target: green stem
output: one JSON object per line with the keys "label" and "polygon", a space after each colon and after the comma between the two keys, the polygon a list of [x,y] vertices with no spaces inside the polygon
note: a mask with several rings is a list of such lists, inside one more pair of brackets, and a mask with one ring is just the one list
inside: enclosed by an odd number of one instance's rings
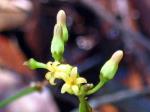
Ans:
{"label": "green stem", "polygon": [[24,62],[24,66],[25,65],[32,69],[36,69],[40,68],[47,69],[46,64],[39,62],[32,58],[28,60],[29,61]]}
{"label": "green stem", "polygon": [[92,112],[92,109],[88,103],[86,98],[84,97],[86,96],[79,96],[79,102],[80,100],[79,108],[79,112]]}
{"label": "green stem", "polygon": [[20,98],[21,97],[25,96],[25,95],[38,91],[42,90],[41,89],[41,88],[37,86],[33,86],[35,87],[27,87],[20,91],[21,92],[16,93],[16,95],[8,97],[9,98],[2,100],[4,101],[0,101],[0,108],[3,108],[14,101]]}
{"label": "green stem", "polygon": [[47,69],[46,66],[47,65],[39,62],[37,64],[38,66],[36,67],[40,68]]}
{"label": "green stem", "polygon": [[105,83],[105,81],[100,81],[97,85],[86,93],[86,95],[89,95],[94,93],[98,91]]}

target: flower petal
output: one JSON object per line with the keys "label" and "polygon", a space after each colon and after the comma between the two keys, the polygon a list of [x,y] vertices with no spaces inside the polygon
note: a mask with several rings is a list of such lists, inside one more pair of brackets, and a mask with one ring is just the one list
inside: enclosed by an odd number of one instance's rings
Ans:
{"label": "flower petal", "polygon": [[73,67],[73,69],[71,71],[70,76],[73,77],[77,77],[77,67]]}
{"label": "flower petal", "polygon": [[61,92],[62,94],[66,92],[70,89],[70,85],[66,84],[64,84],[61,89]]}
{"label": "flower petal", "polygon": [[49,81],[51,85],[55,85],[57,84],[53,81],[55,81],[55,77],[51,77],[49,80]]}
{"label": "flower petal", "polygon": [[59,79],[61,79],[65,81],[67,79],[68,75],[66,73],[62,72],[55,72],[55,77]]}
{"label": "flower petal", "polygon": [[79,87],[76,85],[75,85],[71,87],[73,91],[75,94],[76,95],[77,95],[79,91]]}
{"label": "flower petal", "polygon": [[49,61],[46,65],[48,70],[52,71],[50,69],[52,65],[52,62]]}
{"label": "flower petal", "polygon": [[52,62],[50,61],[46,64],[49,66],[53,65],[52,64]]}
{"label": "flower petal", "polygon": [[55,66],[59,65],[60,63],[57,61],[55,61],[55,63],[54,61],[52,65]]}
{"label": "flower petal", "polygon": [[48,65],[47,68],[49,71],[53,72],[53,68],[52,65]]}
{"label": "flower petal", "polygon": [[51,72],[47,72],[45,76],[45,77],[48,81],[51,77]]}
{"label": "flower petal", "polygon": [[76,83],[79,84],[83,83],[87,83],[87,80],[84,78],[80,77],[76,79]]}
{"label": "flower petal", "polygon": [[66,71],[64,72],[69,71],[70,71],[72,67],[68,64],[62,64],[58,66],[58,69],[62,71]]}

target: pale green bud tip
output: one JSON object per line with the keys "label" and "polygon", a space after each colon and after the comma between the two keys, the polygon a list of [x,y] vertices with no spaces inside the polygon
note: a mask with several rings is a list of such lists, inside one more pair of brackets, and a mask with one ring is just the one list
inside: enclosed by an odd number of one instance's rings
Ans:
{"label": "pale green bud tip", "polygon": [[54,26],[54,34],[53,38],[56,37],[61,39],[62,33],[62,29],[61,25],[57,24]]}
{"label": "pale green bud tip", "polygon": [[109,80],[113,79],[118,69],[118,65],[121,60],[123,57],[123,51],[121,50],[119,50],[115,52],[109,60],[105,63],[101,69],[100,74],[100,79],[107,82]]}
{"label": "pale green bud tip", "polygon": [[113,54],[111,58],[112,60],[119,64],[119,63],[123,57],[123,51],[121,50],[119,50],[114,53]]}
{"label": "pale green bud tip", "polygon": [[65,25],[66,23],[66,15],[64,11],[62,10],[60,10],[57,14],[57,24],[60,24]]}
{"label": "pale green bud tip", "polygon": [[62,32],[62,38],[65,43],[67,42],[68,38],[68,31],[66,25],[67,27],[66,22],[66,15],[64,11],[62,10],[60,10],[57,15],[57,24],[62,26],[62,30],[63,34]]}
{"label": "pale green bud tip", "polygon": [[27,61],[25,62],[24,63],[23,65],[27,66],[32,69],[42,68],[46,68],[46,65],[35,60],[35,59],[32,58]]}

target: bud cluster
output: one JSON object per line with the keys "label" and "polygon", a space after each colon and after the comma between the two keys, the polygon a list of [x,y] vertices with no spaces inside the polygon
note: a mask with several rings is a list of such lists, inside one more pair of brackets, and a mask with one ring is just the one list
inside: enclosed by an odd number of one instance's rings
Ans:
{"label": "bud cluster", "polygon": [[51,50],[52,56],[55,60],[56,61],[61,61],[63,56],[65,44],[68,40],[68,32],[66,24],[66,15],[64,11],[62,10],[60,10],[57,15],[57,22],[54,27],[53,37],[52,39],[51,46]]}

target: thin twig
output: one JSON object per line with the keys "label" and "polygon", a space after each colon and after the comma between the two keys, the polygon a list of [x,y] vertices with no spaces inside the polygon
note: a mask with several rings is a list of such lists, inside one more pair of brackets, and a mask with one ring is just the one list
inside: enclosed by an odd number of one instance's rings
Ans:
{"label": "thin twig", "polygon": [[44,81],[40,83],[36,83],[32,86],[27,87],[23,89],[17,93],[13,96],[11,96],[5,99],[0,102],[0,108],[3,108],[14,101],[22,97],[34,92],[38,92],[42,90],[43,87],[47,85],[47,81]]}

